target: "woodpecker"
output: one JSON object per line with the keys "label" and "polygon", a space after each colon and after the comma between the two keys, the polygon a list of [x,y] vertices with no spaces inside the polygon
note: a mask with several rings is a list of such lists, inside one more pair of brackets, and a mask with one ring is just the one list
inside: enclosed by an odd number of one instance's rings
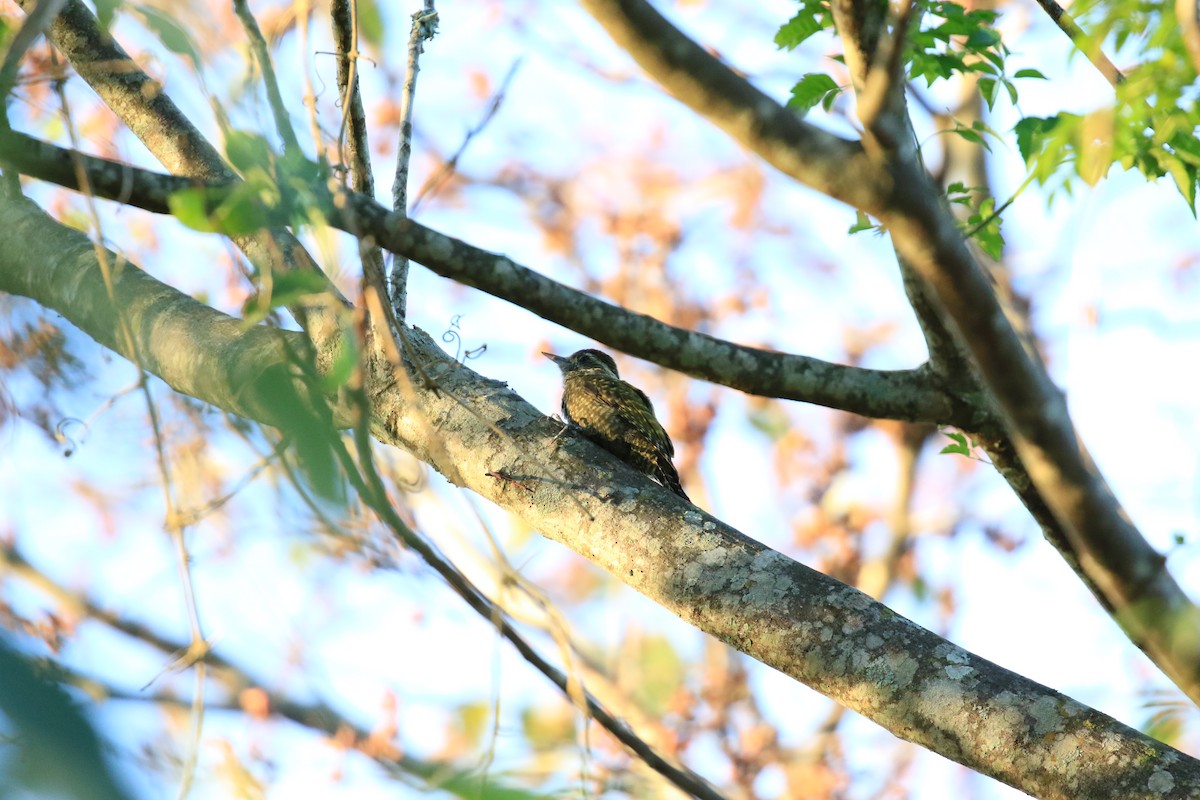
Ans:
{"label": "woodpecker", "polygon": [[583,349],[566,358],[546,351],[542,353],[558,366],[563,376],[562,412],[568,422],[578,427],[583,435],[642,473],[647,475],[685,500],[691,501],[682,488],[677,471],[672,461],[674,454],[673,443],[656,417],[649,397],[638,388],[619,378],[616,363],[609,354],[593,349]]}

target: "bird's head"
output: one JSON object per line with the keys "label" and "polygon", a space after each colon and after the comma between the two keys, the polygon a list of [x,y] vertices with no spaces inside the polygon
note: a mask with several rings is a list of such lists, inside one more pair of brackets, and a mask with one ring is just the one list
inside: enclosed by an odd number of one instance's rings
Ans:
{"label": "bird's head", "polygon": [[570,372],[589,370],[597,370],[610,375],[614,378],[618,377],[617,367],[613,358],[606,353],[595,349],[584,349],[576,352],[570,356],[566,357],[543,351],[543,355],[553,361],[560,369],[564,375]]}

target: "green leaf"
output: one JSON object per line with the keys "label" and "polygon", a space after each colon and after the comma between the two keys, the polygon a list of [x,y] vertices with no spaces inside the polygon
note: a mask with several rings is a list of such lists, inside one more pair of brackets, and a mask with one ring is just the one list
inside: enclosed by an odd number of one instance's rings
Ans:
{"label": "green leaf", "polygon": [[[1003,54],[995,50],[989,49],[980,49],[974,51],[990,62],[995,65],[998,71],[1002,72],[1004,67]],[[998,42],[1000,34],[995,34]]]}
{"label": "green leaf", "polygon": [[286,180],[290,185],[299,186],[314,186],[322,183],[326,175],[319,163],[310,160],[300,152],[285,152],[281,158],[276,159],[274,166],[280,180]]}
{"label": "green leaf", "polygon": [[957,454],[970,457],[970,447],[966,436],[961,433],[943,431],[944,434],[951,439],[954,443],[946,446],[941,450],[939,454]]}
{"label": "green leaf", "polygon": [[1029,78],[1047,80],[1046,76],[1037,69],[1029,68],[1024,68],[1016,71],[1013,78]]}
{"label": "green leaf", "polygon": [[345,478],[334,447],[337,434],[319,389],[319,379],[291,374],[293,370],[281,364],[266,369],[249,387],[261,404],[271,410],[274,423],[285,435],[306,483],[321,497],[343,505],[347,498]]}
{"label": "green leaf", "polygon": [[168,204],[171,214],[186,226],[202,232],[213,232],[215,229],[209,219],[207,204],[207,192],[202,188],[180,190],[168,196]]}
{"label": "green leaf", "polygon": [[805,3],[795,16],[781,26],[774,39],[776,46],[782,49],[792,50],[825,27],[821,19],[826,12],[821,8],[819,3]]}
{"label": "green leaf", "polygon": [[856,222],[849,228],[848,233],[853,234],[864,231],[873,230],[877,227],[870,219],[867,214],[860,210],[856,212]]}
{"label": "green leaf", "polygon": [[242,319],[244,327],[249,328],[261,321],[274,308],[290,306],[307,296],[319,293],[328,287],[327,280],[317,273],[309,270],[299,270],[273,274],[271,282],[263,281],[263,290],[249,297],[242,307]]}
{"label": "green leaf", "polygon": [[225,136],[225,154],[234,168],[244,175],[257,166],[270,175],[275,157],[274,152],[265,138],[256,132],[241,130],[231,130]]}
{"label": "green leaf", "polygon": [[290,305],[305,296],[321,293],[328,288],[328,281],[323,275],[311,270],[295,270],[274,275],[272,295],[272,307],[276,307]]}
{"label": "green leaf", "polygon": [[1023,159],[1027,164],[1040,152],[1042,145],[1046,138],[1061,122],[1060,116],[1048,117],[1049,118],[1027,117],[1019,121],[1014,128],[1017,138],[1018,149]]}
{"label": "green leaf", "polygon": [[1197,167],[1185,163],[1177,157],[1170,157],[1163,160],[1164,166],[1173,179],[1178,190],[1188,204],[1194,216],[1196,215],[1196,207],[1195,203],[1196,197]]}
{"label": "green leaf", "polygon": [[985,101],[989,110],[993,109],[998,90],[997,81],[993,78],[980,78],[978,81],[978,87],[982,97]]}
{"label": "green leaf", "polygon": [[990,152],[990,147],[983,137],[977,132],[968,128],[959,126],[950,130],[949,132],[956,134],[968,141],[982,146]]}
{"label": "green leaf", "polygon": [[787,103],[788,108],[803,114],[832,93],[836,95],[841,89],[832,78],[823,73],[810,73],[803,76],[792,89],[790,98]]}
{"label": "green leaf", "polygon": [[346,385],[358,364],[359,352],[356,344],[357,338],[348,336],[340,338],[343,343],[323,377],[323,388],[328,392],[334,392]]}
{"label": "green leaf", "polygon": [[1012,82],[1006,79],[1002,79],[1002,84],[1007,91],[1009,96],[1010,104],[1017,105],[1019,98],[1018,90]]}
{"label": "green leaf", "polygon": [[232,236],[254,232],[269,226],[270,218],[267,207],[277,200],[264,191],[264,187],[246,183],[238,186],[214,206],[214,200],[205,189],[185,189],[171,195],[167,201],[172,214],[187,226],[199,231],[209,233],[220,233]]}
{"label": "green leaf", "polygon": [[[1000,260],[1003,253],[1004,241],[1001,231],[1001,220],[999,216],[993,216],[995,209],[995,198],[988,197],[981,202],[978,210],[969,217],[964,226],[967,230],[973,231],[973,238],[983,251],[996,260]],[[986,219],[987,223],[983,224]]]}
{"label": "green leaf", "polygon": [[377,51],[382,47],[384,36],[384,26],[378,6],[374,0],[358,0],[357,15],[358,30],[363,39]]}
{"label": "green leaf", "polygon": [[136,5],[133,9],[142,19],[147,28],[157,37],[168,50],[191,60],[194,68],[199,72],[201,64],[200,52],[190,36],[173,18],[150,6]]}
{"label": "green leaf", "polygon": [[121,4],[121,0],[94,0],[97,18],[102,30],[107,33],[117,10]]}

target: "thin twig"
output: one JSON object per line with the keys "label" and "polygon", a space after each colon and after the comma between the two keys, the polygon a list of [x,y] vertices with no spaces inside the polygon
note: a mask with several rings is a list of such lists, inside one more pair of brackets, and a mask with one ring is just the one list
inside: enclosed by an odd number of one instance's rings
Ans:
{"label": "thin twig", "polygon": [[[234,711],[253,716],[258,712],[249,709],[239,698],[244,691],[260,687],[264,695],[263,709],[271,715],[290,720],[302,726],[334,737],[349,731],[354,732],[354,746],[377,741],[372,733],[353,723],[340,712],[320,700],[304,705],[279,692],[268,689],[245,669],[210,649],[206,652],[194,654],[212,668],[213,676],[235,700],[228,702],[207,702],[207,709]],[[96,621],[132,638],[145,643],[171,657],[188,653],[190,646],[167,638],[147,627],[99,606],[95,601],[58,583],[35,567],[13,546],[0,546],[0,576],[12,574],[46,594],[78,617]],[[432,788],[438,788],[451,772],[466,776],[469,771],[446,762],[425,761],[402,754],[397,748],[361,747],[362,753],[390,770],[420,777]],[[93,698],[158,703],[175,707],[188,705],[187,701],[166,690],[151,694],[124,690],[56,663],[53,675],[56,679],[79,687]]]}
{"label": "thin twig", "polygon": [[[719,384],[765,396],[800,400],[872,417],[975,427],[992,423],[987,408],[960,404],[938,386],[931,386],[924,368],[886,371],[840,365],[805,356],[759,349],[676,327],[598,300],[590,295],[558,283],[525,266],[444,235],[410,219],[404,226],[388,225],[389,211],[366,196],[345,192],[318,204],[332,226],[358,236],[366,230],[391,251],[412,253],[433,272],[517,304],[550,321],[557,322],[615,348]],[[90,192],[159,214],[171,214],[167,198],[174,192],[203,187],[215,203],[237,184],[162,174],[73,151],[15,132],[0,134],[0,160],[27,175],[80,191],[84,183],[77,168],[86,170]],[[702,351],[718,353],[715,362],[695,355]],[[273,210],[282,217],[286,207]]]}
{"label": "thin twig", "polygon": [[[433,0],[424,0],[424,9],[413,14],[408,47],[405,78],[401,93],[400,108],[399,140],[392,193],[393,199],[393,210],[402,218],[408,215],[407,193],[412,146],[413,115],[417,75],[419,71],[419,58],[423,51],[425,41],[431,40],[437,31],[438,17]],[[407,282],[409,267],[409,259],[398,255],[393,257],[388,287],[388,295],[397,319],[403,322],[406,316]]]}
{"label": "thin twig", "polygon": [[374,186],[365,114],[362,103],[356,66],[360,55],[358,51],[357,4],[354,0],[333,0],[330,11],[333,36],[337,53],[337,85],[342,108],[342,117],[338,142],[338,160],[349,169],[350,186],[356,191],[374,196]]}
{"label": "thin twig", "polygon": [[308,58],[310,37],[309,28],[311,13],[311,0],[295,0],[298,38],[298,51],[304,88],[303,103],[308,113],[310,133],[318,162],[325,159],[326,150],[317,116],[316,97]]}
{"label": "thin twig", "polygon": [[410,213],[415,213],[425,199],[440,187],[456,170],[459,162],[471,141],[484,130],[497,113],[505,97],[510,84],[523,60],[518,58],[510,67],[497,90],[489,100],[483,115],[477,123],[467,131],[461,144],[452,156],[442,164],[436,172],[429,176],[418,191],[410,209]]}
{"label": "thin twig", "polygon": [[269,104],[272,110],[276,127],[287,152],[300,152],[299,143],[281,94],[266,41],[256,20],[247,5],[247,0],[234,0],[234,9],[245,29],[263,77]]}
{"label": "thin twig", "polygon": [[[337,47],[338,62],[337,75],[341,105],[343,111],[337,141],[338,162],[345,165],[347,161],[344,150],[350,126],[357,120],[361,122],[363,116],[361,102],[357,89],[357,62],[360,56],[357,45],[357,3],[353,0],[332,0],[330,11],[335,43]],[[361,179],[369,181],[373,185],[369,168]],[[365,125],[362,130],[365,137]],[[351,160],[355,157],[352,151]]]}
{"label": "thin twig", "polygon": [[1116,68],[1102,51],[1099,44],[1086,34],[1056,0],[1036,0],[1039,5],[1051,19],[1071,40],[1076,46],[1094,65],[1112,86],[1116,87],[1125,81],[1125,75]]}
{"label": "thin twig", "polygon": [[282,443],[264,456],[240,477],[228,491],[198,507],[179,512],[180,524],[189,526],[200,522],[203,518],[224,506],[279,458],[284,450]]}
{"label": "thin twig", "polygon": [[[331,21],[338,58],[337,78],[340,96],[343,104],[343,114],[338,152],[343,164],[347,162],[343,149],[348,150],[348,160],[350,184],[355,191],[374,197],[374,186],[366,122],[356,70],[358,55],[357,5],[355,0],[335,0],[331,5]],[[357,238],[362,266],[362,296],[366,298],[369,288],[387,298],[387,288],[383,253],[371,237],[363,235],[362,231],[350,231]],[[390,303],[383,302],[384,314],[371,316],[383,324],[375,329],[381,342],[404,336],[402,321],[398,319]],[[428,379],[422,370],[422,378]]]}
{"label": "thin twig", "polygon": [[[134,362],[138,370],[138,385],[144,396],[155,443],[164,501],[165,519],[176,546],[185,604],[189,618],[193,645],[204,642],[182,529],[177,523],[176,506],[172,491],[172,481],[156,404],[149,389],[148,374],[135,357]],[[77,159],[74,165],[82,183],[81,191],[95,235],[94,248],[104,276],[109,299],[117,316],[123,337],[131,346],[133,337],[129,321],[117,305],[113,288],[115,275],[122,265],[109,264],[106,250],[101,244],[104,240],[101,222],[95,203],[95,197],[87,181],[82,162]],[[177,797],[182,800],[187,796],[193,783],[203,719],[205,667],[201,662],[195,671],[196,681],[192,705],[192,738],[180,781]],[[74,153],[79,151],[78,135],[73,120],[63,81],[56,81],[55,85],[65,125]]]}
{"label": "thin twig", "polygon": [[1013,204],[1020,195],[1032,182],[1036,178],[1036,173],[1031,173],[1019,187],[1014,192],[1010,198],[998,207],[987,217],[970,229],[964,232],[964,238],[969,239],[973,237],[988,226]]}
{"label": "thin twig", "polygon": [[66,0],[40,0],[35,9],[28,14],[20,28],[12,39],[0,69],[0,125],[8,129],[7,108],[8,95],[16,83],[21,59],[27,50],[46,29],[64,4]]}
{"label": "thin twig", "polygon": [[393,199],[393,210],[403,214],[407,213],[408,178],[413,128],[413,114],[417,76],[419,71],[419,57],[424,51],[424,42],[431,40],[436,33],[439,19],[433,0],[424,0],[424,9],[413,14],[408,49],[405,78],[401,94],[398,154],[392,191]]}

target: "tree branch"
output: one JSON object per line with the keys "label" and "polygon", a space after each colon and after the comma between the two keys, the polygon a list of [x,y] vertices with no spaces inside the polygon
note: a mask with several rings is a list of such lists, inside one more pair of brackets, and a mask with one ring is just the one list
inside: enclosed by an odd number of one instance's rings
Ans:
{"label": "tree branch", "polygon": [[[306,383],[288,378],[288,353],[301,347],[304,340],[301,334],[259,326],[247,328],[242,321],[216,311],[160,282],[108,251],[109,263],[123,265],[112,271],[111,299],[96,260],[96,247],[82,232],[57,224],[31,201],[0,191],[0,228],[11,247],[0,255],[0,290],[32,298],[47,308],[58,309],[101,344],[162,379],[175,390],[247,418],[274,425],[281,424],[277,403],[281,380],[307,396]],[[334,404],[335,419],[345,426],[352,417],[349,406]],[[121,335],[120,316],[127,322],[129,337]]]}
{"label": "tree branch", "polygon": [[[1068,544],[1088,586],[1100,592],[1100,601],[1127,635],[1194,701],[1200,702],[1200,612],[1167,571],[1163,557],[1147,544],[1090,460],[1071,423],[1063,396],[1047,375],[1038,356],[1027,351],[1003,311],[983,271],[974,260],[942,198],[918,158],[906,156],[904,147],[878,160],[860,155],[852,144],[837,140],[847,151],[847,161],[831,161],[817,134],[792,116],[795,144],[772,135],[784,110],[686,38],[643,0],[583,0],[585,6],[648,73],[680,98],[786,174],[877,217],[889,231],[898,252],[928,286],[978,367],[984,384],[1004,413],[1005,427],[1023,467],[1022,474],[1054,515],[1059,540]],[[849,188],[828,172],[844,167],[858,185]],[[990,403],[975,403],[985,413]]]}
{"label": "tree branch", "polygon": [[[407,255],[438,274],[522,306],[532,312],[615,348],[716,383],[758,395],[803,401],[873,417],[958,425],[968,429],[979,421],[978,412],[940,385],[938,377],[926,369],[883,371],[839,365],[807,357],[757,349],[671,326],[563,285],[506,258],[442,234],[410,219],[400,219],[368,196],[346,193],[322,199],[322,209],[335,227],[357,234],[366,234],[392,252]],[[156,213],[169,213],[168,198],[178,191],[199,188],[209,189],[209,206],[215,208],[232,185],[164,175],[73,152],[12,132],[0,135],[0,160],[27,174],[70,188],[78,188],[77,165],[87,176],[93,193]],[[288,218],[288,208],[273,209],[281,221]]]}
{"label": "tree branch", "polygon": [[[399,108],[399,127],[398,144],[392,191],[392,210],[403,217],[408,215],[408,186],[411,155],[416,84],[419,71],[419,58],[423,51],[423,44],[435,35],[438,24],[438,16],[433,0],[424,0],[424,8],[413,14],[408,46],[404,81],[402,87]],[[398,255],[393,257],[392,269],[389,279],[389,294],[398,319],[404,321],[406,314],[406,308],[409,262],[407,258]]]}
{"label": "tree branch", "polygon": [[1070,14],[1055,0],[1035,0],[1046,14],[1089,60],[1109,83],[1115,88],[1126,79],[1124,74],[1116,68],[1103,52],[1098,42],[1094,42],[1078,25]]}

